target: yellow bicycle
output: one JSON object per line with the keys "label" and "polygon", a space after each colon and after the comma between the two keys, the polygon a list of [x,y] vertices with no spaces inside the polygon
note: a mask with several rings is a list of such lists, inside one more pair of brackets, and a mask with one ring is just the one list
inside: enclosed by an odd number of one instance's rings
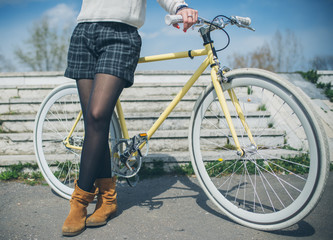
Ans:
{"label": "yellow bicycle", "polygon": [[[274,230],[291,226],[305,217],[317,204],[324,190],[329,168],[329,154],[327,140],[321,125],[310,103],[301,91],[276,74],[258,69],[241,69],[231,70],[221,67],[210,33],[215,30],[223,30],[228,24],[251,29],[249,18],[218,16],[211,21],[200,18],[197,26],[204,45],[203,49],[143,57],[138,62],[143,63],[189,57],[206,56],[203,62],[173,100],[148,131],[133,137],[129,136],[120,100],[118,100],[110,125],[110,143],[112,167],[113,174],[127,179],[130,184],[135,183],[146,151],[151,137],[205,70],[210,66],[212,83],[205,89],[197,100],[192,112],[189,130],[189,150],[193,167],[200,185],[212,202],[234,221],[249,227],[264,230]],[[84,136],[84,130],[76,84],[66,84],[55,89],[45,98],[36,117],[34,136],[34,145],[38,164],[44,177],[53,190],[63,197],[70,198],[73,190],[73,182],[78,176],[80,157]],[[167,16],[168,25],[180,21],[176,16]]]}

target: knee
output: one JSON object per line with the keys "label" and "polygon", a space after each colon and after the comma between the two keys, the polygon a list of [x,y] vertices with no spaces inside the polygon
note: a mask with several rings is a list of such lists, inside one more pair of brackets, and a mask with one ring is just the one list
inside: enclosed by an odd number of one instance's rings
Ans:
{"label": "knee", "polygon": [[87,123],[90,124],[91,124],[97,127],[101,127],[108,123],[108,117],[106,113],[97,109],[93,109],[89,111],[88,110],[87,117]]}

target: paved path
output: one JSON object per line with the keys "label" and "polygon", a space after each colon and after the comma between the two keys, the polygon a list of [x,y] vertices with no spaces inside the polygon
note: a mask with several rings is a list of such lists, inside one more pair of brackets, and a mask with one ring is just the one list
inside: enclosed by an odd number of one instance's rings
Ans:
{"label": "paved path", "polygon": [[[207,198],[199,187],[196,178],[178,177],[164,177],[141,181],[136,188],[118,187],[119,211],[118,216],[110,221],[105,227],[88,229],[74,239],[154,239],[189,239],[193,240],[212,239],[268,239],[272,240],[279,239],[332,239],[333,233],[333,210],[332,206],[333,190],[333,174],[330,175],[327,187],[322,199],[316,209],[305,219],[294,226],[284,230],[273,232],[263,232],[247,228],[234,223],[218,211]],[[69,202],[55,195],[48,186],[30,186],[25,184],[10,182],[0,182],[0,239],[65,239],[61,235],[61,229],[63,222],[69,211]],[[94,204],[89,205],[88,213],[93,211]]]}

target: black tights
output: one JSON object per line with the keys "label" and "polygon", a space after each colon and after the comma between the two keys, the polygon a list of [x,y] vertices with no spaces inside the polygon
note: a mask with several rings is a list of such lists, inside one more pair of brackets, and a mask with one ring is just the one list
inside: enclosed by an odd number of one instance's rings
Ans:
{"label": "black tights", "polygon": [[81,160],[78,186],[85,191],[90,192],[96,179],[99,178],[111,178],[111,170],[110,153],[108,141],[109,131],[109,125],[116,102],[120,95],[125,85],[126,82],[114,76],[106,74],[96,74],[95,79],[83,79],[77,80],[77,86],[79,93],[80,100],[83,113],[85,129],[85,135],[81,157]]}

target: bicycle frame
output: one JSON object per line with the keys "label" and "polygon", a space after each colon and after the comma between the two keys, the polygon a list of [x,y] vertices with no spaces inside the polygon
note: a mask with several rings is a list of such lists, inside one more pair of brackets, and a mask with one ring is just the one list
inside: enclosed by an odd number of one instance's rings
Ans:
{"label": "bicycle frame", "polygon": [[[221,84],[217,76],[218,68],[218,64],[216,64],[217,59],[214,59],[212,46],[210,43],[206,43],[204,49],[193,50],[173,53],[149,56],[140,58],[138,63],[146,63],[158,61],[162,61],[182,58],[202,56],[206,55],[207,56],[203,62],[194,73],[184,86],[170,103],[164,111],[149,130],[147,133],[148,141],[156,131],[186,94],[188,91],[198,79],[208,66],[213,66],[211,72],[211,78],[220,103],[236,146],[238,152],[241,157],[244,153],[240,146],[240,145],[230,114],[223,92]],[[250,129],[246,123],[244,115],[241,109],[235,93],[233,90],[228,90],[231,100],[235,107],[238,115],[250,139],[251,143],[255,145]],[[124,138],[129,138],[125,120],[120,101],[118,99],[116,106],[117,112]]]}
{"label": "bicycle frame", "polygon": [[[179,92],[152,126],[147,133],[148,141],[185,95],[198,79],[208,66],[212,66],[211,73],[211,78],[220,104],[223,111],[236,147],[238,155],[242,156],[244,152],[241,148],[231,117],[222,88],[222,85],[218,78],[219,64],[218,60],[213,53],[215,50],[209,36],[203,36],[205,44],[204,43],[205,48],[203,49],[194,50],[150,56],[140,58],[138,63],[145,63],[191,57],[203,56],[207,56],[202,63]],[[246,132],[252,144],[256,146],[250,130],[247,124],[239,103],[235,93],[231,88],[228,93]],[[129,139],[129,136],[122,107],[119,98],[116,104],[116,109],[124,139]],[[76,120],[76,122],[64,142],[66,147],[74,149],[81,150],[81,147],[77,147],[70,144],[69,140],[82,114],[81,112]],[[144,147],[143,143],[140,148]]]}

